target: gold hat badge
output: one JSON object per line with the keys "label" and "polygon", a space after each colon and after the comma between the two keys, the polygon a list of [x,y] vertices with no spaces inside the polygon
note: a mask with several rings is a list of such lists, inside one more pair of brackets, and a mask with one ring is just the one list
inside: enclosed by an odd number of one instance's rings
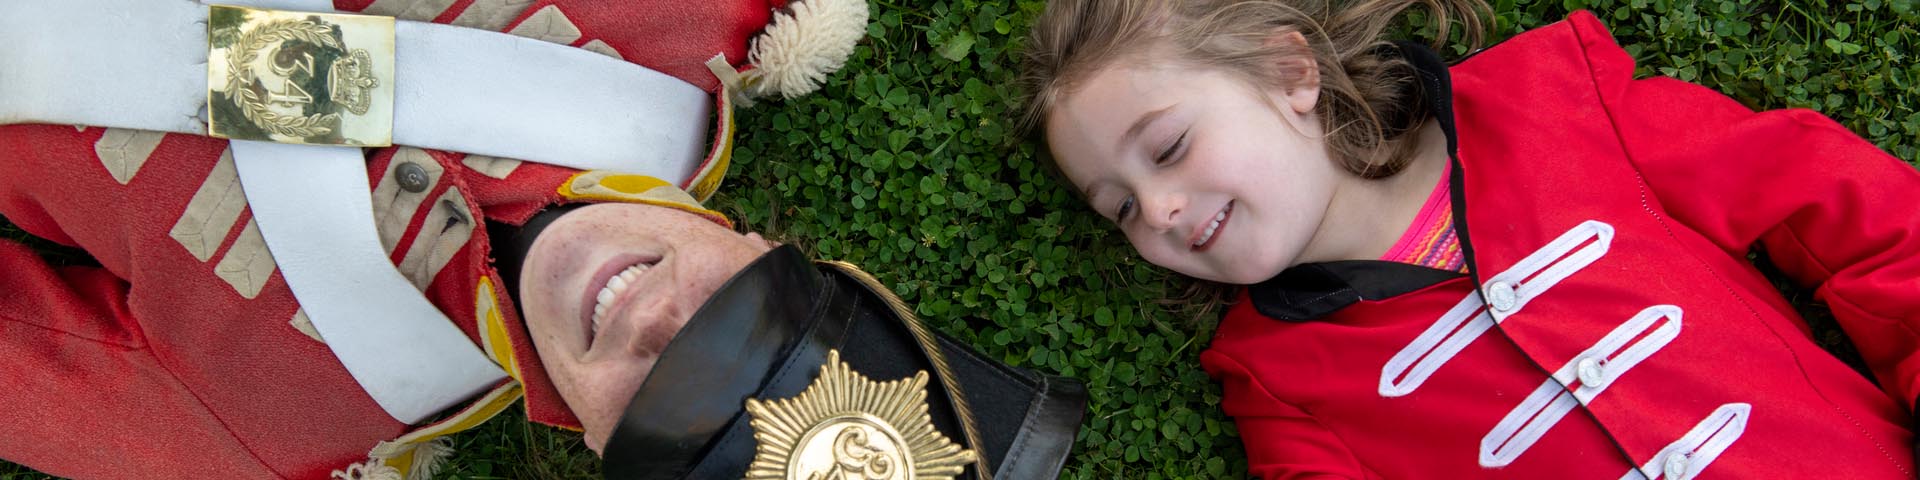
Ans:
{"label": "gold hat badge", "polygon": [[959,447],[935,429],[928,412],[926,371],[918,371],[912,378],[878,383],[865,377],[840,360],[839,351],[831,350],[819,376],[796,397],[767,401],[748,399],[746,405],[758,445],[756,455],[745,477],[750,480],[924,480],[951,479],[963,473],[965,465],[976,460],[976,452]]}

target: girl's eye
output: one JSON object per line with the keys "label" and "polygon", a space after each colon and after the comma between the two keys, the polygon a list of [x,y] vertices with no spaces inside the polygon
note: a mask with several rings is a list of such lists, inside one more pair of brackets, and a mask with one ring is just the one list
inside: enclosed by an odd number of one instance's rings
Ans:
{"label": "girl's eye", "polygon": [[1129,195],[1122,202],[1116,211],[1115,220],[1117,222],[1125,221],[1134,208],[1135,198]]}
{"label": "girl's eye", "polygon": [[1176,155],[1182,152],[1184,146],[1187,140],[1188,132],[1183,131],[1180,136],[1157,156],[1154,161],[1155,165],[1165,165],[1177,159]]}

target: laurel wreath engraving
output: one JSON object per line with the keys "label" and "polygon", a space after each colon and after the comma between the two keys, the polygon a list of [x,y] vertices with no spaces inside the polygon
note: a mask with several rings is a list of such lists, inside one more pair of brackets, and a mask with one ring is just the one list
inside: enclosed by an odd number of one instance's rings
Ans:
{"label": "laurel wreath engraving", "polygon": [[237,102],[244,117],[258,126],[274,134],[303,138],[328,134],[339,121],[338,113],[318,114],[304,116],[279,114],[268,110],[263,100],[250,87],[252,74],[247,66],[257,58],[260,50],[267,46],[289,40],[297,40],[332,48],[342,48],[341,44],[332,34],[332,29],[326,25],[310,21],[296,20],[277,20],[245,32],[237,40],[236,55],[228,55],[228,78],[226,94]]}
{"label": "laurel wreath engraving", "polygon": [[928,412],[928,374],[921,370],[911,377],[885,382],[872,380],[841,360],[839,349],[830,349],[818,376],[797,396],[778,399],[749,398],[745,403],[757,448],[744,480],[868,480],[883,479],[952,480],[964,473],[965,466],[978,460],[978,454],[951,441],[935,427]]}

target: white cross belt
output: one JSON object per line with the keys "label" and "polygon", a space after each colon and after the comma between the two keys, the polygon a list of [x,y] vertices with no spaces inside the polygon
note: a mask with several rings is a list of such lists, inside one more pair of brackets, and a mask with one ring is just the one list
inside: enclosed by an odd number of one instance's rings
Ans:
{"label": "white cross belt", "polygon": [[[582,169],[608,169],[690,182],[704,157],[713,99],[698,87],[644,67],[579,49],[499,33],[438,24],[398,21],[394,26],[393,143],[532,161]],[[235,140],[231,147],[246,197],[282,275],[317,330],[356,381],[391,417],[412,425],[505,379],[505,374],[394,268],[374,229],[364,153],[360,148],[296,145]],[[204,135],[207,131],[208,5],[189,0],[0,0],[0,123],[76,124]],[[331,13],[331,3],[323,0],[235,0],[228,3],[264,8]]]}

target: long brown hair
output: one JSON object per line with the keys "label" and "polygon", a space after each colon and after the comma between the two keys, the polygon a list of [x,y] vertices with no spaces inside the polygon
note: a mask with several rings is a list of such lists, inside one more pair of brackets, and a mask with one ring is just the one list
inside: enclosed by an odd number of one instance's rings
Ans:
{"label": "long brown hair", "polygon": [[[1222,69],[1254,85],[1290,87],[1300,83],[1307,69],[1275,66],[1305,64],[1292,59],[1311,58],[1317,67],[1321,96],[1314,110],[1324,132],[1329,155],[1350,172],[1364,178],[1382,178],[1400,172],[1411,159],[1415,142],[1400,134],[1427,122],[1427,110],[1413,101],[1419,90],[1410,66],[1389,48],[1382,34],[1410,7],[1423,4],[1434,18],[1436,48],[1459,27],[1469,48],[1477,48],[1485,31],[1481,16],[1489,7],[1481,0],[1051,0],[1036,22],[1027,44],[1021,81],[1027,96],[1022,122],[1029,128],[1041,127],[1051,109],[1089,75],[1118,62],[1154,60],[1187,63],[1197,67]],[[1296,31],[1307,39],[1305,45],[1273,40]]]}

